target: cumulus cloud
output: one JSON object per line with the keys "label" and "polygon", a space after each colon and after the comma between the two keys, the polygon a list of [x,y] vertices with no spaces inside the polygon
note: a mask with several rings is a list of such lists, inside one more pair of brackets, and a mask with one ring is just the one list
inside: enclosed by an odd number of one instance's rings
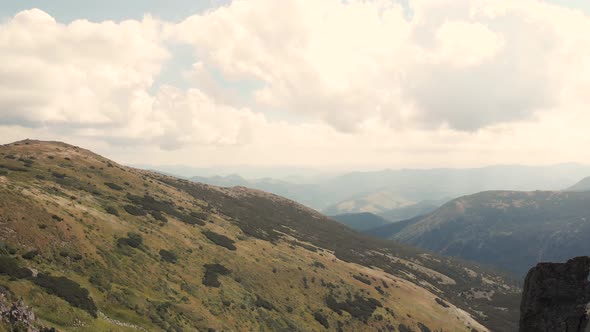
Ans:
{"label": "cumulus cloud", "polygon": [[[237,160],[249,163],[371,163],[415,165],[477,162],[524,162],[523,157],[536,161],[582,160],[573,153],[589,142],[587,136],[590,70],[590,18],[580,12],[534,0],[410,0],[409,11],[394,0],[361,1],[322,0],[311,3],[305,0],[235,0],[231,4],[188,17],[180,23],[163,22],[147,16],[142,20],[97,23],[80,20],[64,25],[38,9],[27,10],[0,24],[0,127],[6,140],[22,134],[97,143],[100,149],[107,145],[114,150],[130,146],[189,164],[195,155],[206,155],[211,162],[228,163]],[[172,43],[193,46],[195,63],[184,73],[188,87],[179,88],[173,81],[155,85],[166,61],[174,61]],[[247,88],[233,88],[245,82],[251,82]]]}
{"label": "cumulus cloud", "polygon": [[409,1],[414,16],[409,19],[397,1],[352,1],[324,0],[311,5],[303,0],[290,0],[277,3],[271,0],[234,1],[230,6],[201,15],[191,16],[173,29],[175,37],[198,48],[208,64],[217,67],[230,78],[255,78],[266,84],[252,95],[259,104],[319,118],[344,131],[352,131],[362,127],[362,123],[376,117],[395,126],[449,127],[460,130],[473,131],[495,124],[531,118],[538,113],[554,106],[566,81],[561,66],[580,59],[581,53],[574,52],[563,54],[563,42],[571,39],[571,22],[555,22],[554,13],[563,18],[576,16],[579,29],[587,24],[588,19],[570,10],[534,1],[514,2],[498,1]]}
{"label": "cumulus cloud", "polygon": [[113,142],[131,144],[152,143],[171,150],[185,144],[237,144],[246,139],[248,130],[258,122],[265,122],[263,117],[245,109],[235,109],[221,105],[197,89],[182,90],[165,85],[152,94],[148,92],[158,75],[163,64],[170,56],[162,38],[163,23],[147,17],[142,21],[133,21],[92,23],[84,20],[75,21],[67,25],[61,24],[41,10],[33,9],[19,13],[12,19],[0,26],[0,104],[1,110],[0,124],[19,125],[26,127],[50,127],[58,132],[104,139]]}

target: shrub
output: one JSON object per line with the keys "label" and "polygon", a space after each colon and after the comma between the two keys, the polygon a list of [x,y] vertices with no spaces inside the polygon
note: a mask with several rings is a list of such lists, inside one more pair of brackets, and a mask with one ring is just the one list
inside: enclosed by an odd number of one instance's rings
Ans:
{"label": "shrub", "polygon": [[205,272],[202,282],[205,286],[218,288],[221,285],[218,279],[218,275],[228,275],[232,272],[222,265],[218,264],[204,264]]}
{"label": "shrub", "polygon": [[112,287],[109,278],[105,275],[101,273],[98,272],[89,277],[89,282],[95,286],[98,289],[103,292],[109,291]]}
{"label": "shrub", "polygon": [[0,176],[3,176],[8,175],[8,172],[4,170],[0,170]]}
{"label": "shrub", "polygon": [[362,276],[353,275],[353,278],[359,281],[368,285],[371,285],[372,282],[368,279]]}
{"label": "shrub", "polygon": [[348,312],[352,317],[365,321],[369,319],[377,307],[382,307],[382,304],[378,300],[371,298],[366,299],[358,295],[356,295],[354,299],[348,299],[343,302],[338,302],[332,295],[328,295],[326,299],[326,305],[332,310],[341,315],[342,311]]}
{"label": "shrub", "polygon": [[135,216],[143,216],[147,215],[147,212],[135,206],[131,205],[126,205],[122,208],[128,213]]}
{"label": "shrub", "polygon": [[417,324],[421,332],[432,332],[430,328],[429,328],[425,325],[420,322],[417,323]]}
{"label": "shrub", "polygon": [[64,219],[56,215],[52,215],[52,219],[58,222],[64,221],[62,220]]}
{"label": "shrub", "polygon": [[257,307],[261,307],[266,309],[270,311],[275,310],[275,308],[273,304],[268,301],[263,299],[258,296],[255,302],[255,304]]}
{"label": "shrub", "polygon": [[202,233],[209,239],[209,240],[218,245],[226,248],[230,250],[234,251],[237,249],[234,245],[235,241],[234,241],[227,237],[223,235],[210,231],[206,231]]}
{"label": "shrub", "polygon": [[21,256],[25,259],[30,260],[34,258],[38,255],[39,255],[39,250],[34,250],[27,252]]}
{"label": "shrub", "polygon": [[160,211],[151,211],[150,214],[157,220],[166,223],[168,222],[167,218],[165,216],[164,217]]}
{"label": "shrub", "polygon": [[208,214],[204,212],[196,212],[192,211],[194,212],[190,212],[190,216],[196,218],[203,219],[201,220],[206,220],[208,218]]}
{"label": "shrub", "polygon": [[45,289],[48,293],[53,294],[65,300],[73,306],[81,309],[87,312],[93,317],[97,318],[97,308],[87,289],[83,288],[77,283],[65,277],[56,277],[44,274],[39,274],[35,280],[36,284]]}
{"label": "shrub", "polygon": [[403,324],[399,324],[398,328],[400,332],[413,332],[413,330],[407,326]]}
{"label": "shrub", "polygon": [[103,183],[108,187],[114,190],[120,191],[124,190],[122,189],[124,188],[114,183],[107,182]]}
{"label": "shrub", "polygon": [[328,321],[326,317],[320,312],[315,312],[314,315],[314,319],[321,324],[324,328],[328,329],[330,326]]}
{"label": "shrub", "polygon": [[[167,214],[176,218],[181,221],[191,225],[205,225],[205,222],[196,217],[196,216],[184,214],[174,208],[174,203],[165,201],[160,201],[149,195],[142,196],[144,197],[127,194],[127,198],[133,203],[143,208],[143,210],[148,211],[157,219],[166,223],[167,221],[161,213],[163,212]],[[160,220],[158,218],[161,216]]]}
{"label": "shrub", "polygon": [[52,176],[59,179],[63,179],[67,176],[63,173],[52,172]]}
{"label": "shrub", "polygon": [[314,261],[312,264],[313,267],[325,269],[326,268],[325,265],[318,261]]}
{"label": "shrub", "polygon": [[119,213],[117,209],[111,206],[109,206],[105,208],[105,211],[110,214],[112,215],[119,216]]}
{"label": "shrub", "polygon": [[140,247],[143,243],[143,239],[141,235],[141,234],[136,233],[132,232],[127,233],[127,237],[121,238],[118,239],[117,242],[119,246],[123,246],[124,245],[136,248]]}
{"label": "shrub", "polygon": [[163,249],[162,248],[159,252],[160,255],[162,259],[163,260],[170,263],[176,263],[177,261],[177,256],[174,252]]}
{"label": "shrub", "polygon": [[35,177],[40,180],[45,180],[46,179],[45,176],[41,175],[36,175]]}
{"label": "shrub", "polygon": [[0,256],[0,275],[7,275],[19,279],[23,279],[32,277],[32,272],[28,268],[20,267],[18,261],[12,257],[4,256]]}
{"label": "shrub", "polygon": [[436,303],[445,308],[448,308],[449,306],[446,302],[439,298],[435,298]]}

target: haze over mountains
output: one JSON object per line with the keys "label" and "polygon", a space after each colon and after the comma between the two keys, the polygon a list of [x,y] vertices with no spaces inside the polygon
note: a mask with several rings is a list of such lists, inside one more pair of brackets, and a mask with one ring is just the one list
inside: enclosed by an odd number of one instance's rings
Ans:
{"label": "haze over mountains", "polygon": [[330,215],[361,212],[371,212],[399,220],[409,216],[403,212],[389,211],[412,206],[420,213],[428,212],[449,200],[461,196],[489,190],[516,190],[520,191],[541,190],[561,190],[567,188],[590,174],[590,166],[575,164],[563,164],[548,166],[493,166],[469,169],[419,169],[387,170],[372,172],[356,172],[335,176],[329,176],[305,183],[298,183],[269,178],[255,179],[246,179],[238,175],[207,177],[196,176],[191,179],[200,182],[227,187],[242,185],[274,193],[294,200]]}

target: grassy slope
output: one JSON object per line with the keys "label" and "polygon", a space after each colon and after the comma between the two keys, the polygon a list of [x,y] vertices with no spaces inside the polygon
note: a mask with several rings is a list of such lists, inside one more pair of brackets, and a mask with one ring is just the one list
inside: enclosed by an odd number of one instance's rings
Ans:
{"label": "grassy slope", "polygon": [[[315,317],[324,317],[332,330],[340,326],[343,330],[396,329],[402,324],[418,331],[418,322],[433,330],[458,331],[485,328],[451,302],[467,310],[487,325],[501,329],[516,326],[515,316],[493,308],[505,306],[515,311],[517,289],[500,277],[480,270],[476,267],[422,253],[390,242],[366,238],[312,211],[280,197],[243,188],[225,189],[196,184],[153,173],[120,166],[88,151],[61,143],[26,141],[0,147],[0,238],[21,266],[69,278],[88,290],[99,311],[98,319],[37,287],[32,278],[22,280],[0,275],[0,282],[31,305],[44,323],[65,330],[87,331],[164,330],[295,330],[308,331],[325,329]],[[152,214],[132,216],[123,209],[125,205],[139,206],[128,194],[138,197],[148,195],[164,205],[166,222],[156,220]],[[339,302],[357,297],[366,302],[373,298],[382,304],[366,316],[367,305],[353,317],[347,312],[336,313],[325,305],[329,294]],[[218,276],[221,286],[217,288],[204,285],[205,264],[223,264],[231,273]],[[233,251],[214,243],[203,234],[207,229],[234,239],[237,250]],[[129,231],[142,235],[143,244],[137,248],[117,244]],[[472,298],[476,290],[495,290],[493,301]],[[159,253],[163,249],[174,252],[178,258],[175,264],[162,260]],[[191,225],[178,219],[187,219],[191,211],[207,222]],[[30,260],[22,259],[21,254],[38,249],[39,255]],[[107,213],[106,207],[114,207],[120,216]],[[438,304],[436,298],[443,298],[449,307]]]}

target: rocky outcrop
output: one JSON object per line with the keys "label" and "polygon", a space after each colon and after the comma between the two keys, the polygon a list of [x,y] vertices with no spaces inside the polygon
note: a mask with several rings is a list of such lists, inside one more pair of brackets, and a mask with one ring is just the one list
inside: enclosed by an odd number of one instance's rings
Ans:
{"label": "rocky outcrop", "polygon": [[7,288],[0,286],[0,330],[35,332],[55,332],[57,331],[53,328],[44,327],[39,325],[33,311],[30,307],[26,306],[24,302],[20,299],[16,300],[10,298],[14,297]]}
{"label": "rocky outcrop", "polygon": [[576,257],[564,263],[541,263],[530,270],[526,276],[521,305],[520,332],[582,332],[590,330],[587,326],[589,318],[590,284],[588,277],[590,270],[590,257]]}

